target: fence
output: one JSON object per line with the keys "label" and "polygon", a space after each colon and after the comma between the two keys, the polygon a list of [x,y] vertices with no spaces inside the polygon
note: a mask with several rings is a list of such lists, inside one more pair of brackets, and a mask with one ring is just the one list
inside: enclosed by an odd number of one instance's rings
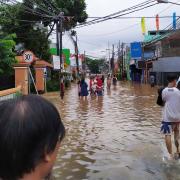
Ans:
{"label": "fence", "polygon": [[18,88],[14,88],[6,90],[0,91],[0,101],[11,99],[12,99],[20,95],[21,93],[21,88],[22,90],[21,86],[16,87]]}

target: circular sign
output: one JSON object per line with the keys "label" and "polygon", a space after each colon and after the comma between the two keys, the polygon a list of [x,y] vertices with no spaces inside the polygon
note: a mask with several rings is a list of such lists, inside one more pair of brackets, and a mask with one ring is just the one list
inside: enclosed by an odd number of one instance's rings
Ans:
{"label": "circular sign", "polygon": [[25,51],[23,55],[23,60],[28,63],[31,63],[34,59],[34,54],[30,51]]}

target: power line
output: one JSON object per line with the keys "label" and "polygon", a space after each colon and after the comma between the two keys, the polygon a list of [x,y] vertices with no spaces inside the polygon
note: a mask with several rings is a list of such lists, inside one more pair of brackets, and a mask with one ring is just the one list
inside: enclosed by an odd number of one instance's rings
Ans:
{"label": "power line", "polygon": [[[112,18],[115,19],[139,19],[144,17],[145,18],[150,19],[154,19],[157,17],[153,16],[131,16],[129,17],[122,17]],[[167,18],[172,18],[172,16],[159,16],[160,20],[162,17],[162,19]],[[87,17],[90,18],[98,18],[103,19],[103,17]],[[180,16],[176,16],[179,17],[180,17]]]}
{"label": "power line", "polygon": [[138,11],[143,10],[147,8],[151,7],[157,4],[157,3],[141,8],[137,9],[127,13],[122,14],[117,16],[111,17],[101,20],[97,21],[93,23],[81,25],[76,27],[77,28],[79,28],[87,26],[94,24],[100,23],[105,21],[109,20],[122,16],[133,13]]}
{"label": "power line", "polygon": [[[32,0],[27,0],[30,2],[28,3],[31,7],[33,3],[34,4],[37,6],[37,9],[43,11],[43,12],[49,14],[50,15],[54,15],[56,14],[52,13],[49,11],[43,6],[39,4],[34,0],[30,1]],[[27,4],[27,1],[26,2]]]}
{"label": "power line", "polygon": [[168,3],[180,6],[180,4],[175,2],[168,1]]}
{"label": "power line", "polygon": [[[131,13],[139,11],[155,5],[158,3],[152,4],[151,3],[153,2],[155,1],[151,1],[151,2],[150,4],[150,2],[147,3],[147,1],[145,4],[141,5],[136,5],[135,9],[134,7],[133,7],[120,11],[116,13],[114,13],[110,15],[106,16],[101,19],[97,19],[84,23],[78,25],[77,28],[82,27],[84,27],[90,25],[99,23],[105,21],[116,18],[129,14],[131,14]],[[127,11],[129,12],[126,12]]]}
{"label": "power line", "polygon": [[[9,0],[10,3],[12,3],[12,5],[14,5],[20,4],[21,6],[22,7],[26,10],[24,11],[33,15],[39,16],[45,18],[51,18],[54,16],[49,16],[45,14],[37,12],[33,9],[32,9],[21,3],[15,0]],[[0,3],[4,5],[11,6],[11,4],[10,4],[6,3],[1,0]]]}
{"label": "power line", "polygon": [[[126,9],[118,11],[118,12],[113,13],[106,16],[102,17],[103,19],[108,18],[114,16],[118,14],[125,13],[123,12],[129,11],[140,6],[145,5],[143,4],[148,3],[151,1],[146,1],[144,2],[139,4]],[[91,21],[85,23],[90,23],[96,21],[100,19],[98,16],[97,18]]]}

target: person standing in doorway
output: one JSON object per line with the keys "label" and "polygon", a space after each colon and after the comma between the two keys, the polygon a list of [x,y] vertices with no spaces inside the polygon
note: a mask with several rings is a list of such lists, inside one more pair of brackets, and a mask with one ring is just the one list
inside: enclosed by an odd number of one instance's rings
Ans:
{"label": "person standing in doorway", "polygon": [[171,159],[175,158],[173,157],[172,138],[171,138],[174,132],[174,140],[176,148],[176,155],[180,156],[179,141],[179,134],[180,116],[180,92],[176,87],[176,76],[172,75],[168,75],[167,79],[168,81],[168,87],[165,88],[162,92],[162,99],[164,102],[165,103],[163,111],[163,119],[161,128],[161,132],[165,135],[165,141],[168,152],[170,156],[170,160]]}

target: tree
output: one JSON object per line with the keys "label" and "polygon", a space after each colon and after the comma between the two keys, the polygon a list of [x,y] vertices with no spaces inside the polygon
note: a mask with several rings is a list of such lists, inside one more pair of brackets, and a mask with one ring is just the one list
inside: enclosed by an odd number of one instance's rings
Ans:
{"label": "tree", "polygon": [[[52,26],[54,21],[53,17],[59,14],[60,11],[64,11],[66,17],[71,15],[72,19],[66,18],[64,24],[65,30],[68,30],[76,26],[78,22],[80,23],[85,21],[87,17],[86,10],[85,12],[86,7],[85,0],[24,0],[23,3],[19,3],[8,5],[0,4],[0,16],[1,14],[0,22],[3,32],[10,34],[14,33],[18,36],[15,40],[17,44],[20,43],[24,43],[25,48],[34,51],[35,55],[46,60],[48,60],[50,56],[50,52],[49,47],[50,42],[47,37],[48,33],[48,26]],[[38,23],[44,24],[45,28],[38,27],[37,24]],[[36,25],[36,30],[35,28]]]}
{"label": "tree", "polygon": [[106,65],[104,59],[95,59],[95,60],[90,58],[86,58],[86,62],[88,67],[91,72],[91,73],[96,74],[102,73],[103,70]]}
{"label": "tree", "polygon": [[[13,69],[12,67],[15,62],[16,64],[15,55],[13,52],[13,49],[15,45],[15,43],[13,39],[14,37],[15,39],[15,35],[13,34],[8,36],[7,36],[1,39],[0,37],[0,75],[4,74],[9,75],[11,75],[13,73]],[[1,36],[2,38],[2,33]]]}
{"label": "tree", "polygon": [[74,17],[69,21],[67,18],[65,22],[66,26],[65,26],[67,31],[68,30],[76,26],[77,23],[81,23],[85,22],[88,16],[85,10],[86,10],[86,5],[85,0],[54,0],[55,4],[57,4],[57,6],[65,13],[65,17],[66,16]]}

